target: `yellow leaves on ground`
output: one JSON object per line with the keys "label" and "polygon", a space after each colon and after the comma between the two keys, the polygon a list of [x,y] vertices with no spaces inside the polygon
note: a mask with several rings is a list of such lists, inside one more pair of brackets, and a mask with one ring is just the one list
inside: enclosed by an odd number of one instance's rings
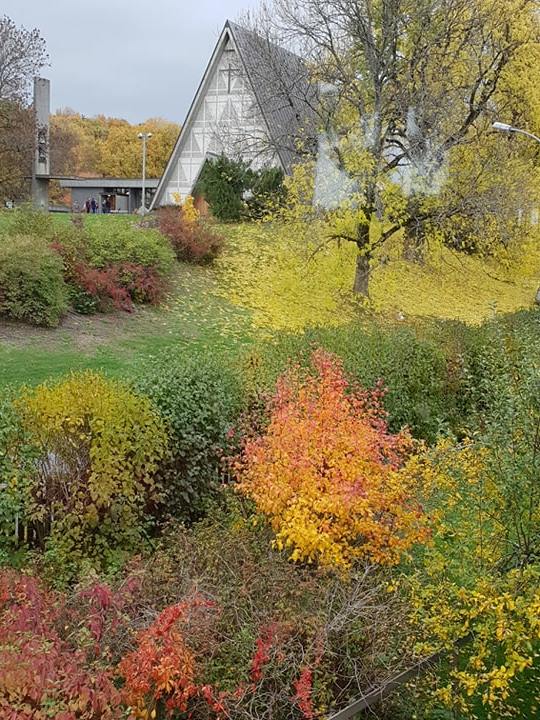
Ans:
{"label": "yellow leaves on ground", "polygon": [[[353,298],[351,291],[356,253],[353,243],[333,243],[321,245],[315,224],[311,236],[306,236],[306,228],[293,223],[279,226],[242,225],[224,229],[230,240],[229,246],[217,262],[218,284],[216,292],[230,303],[249,312],[254,326],[262,331],[299,330],[315,325],[336,326],[349,322],[363,310],[364,304]],[[371,284],[369,308],[384,315],[402,314],[406,317],[433,317],[479,323],[496,312],[510,312],[531,305],[535,294],[540,267],[540,254],[532,243],[513,257],[497,261],[454,252],[439,246],[434,247],[423,265],[400,260],[400,241],[375,260]]]}

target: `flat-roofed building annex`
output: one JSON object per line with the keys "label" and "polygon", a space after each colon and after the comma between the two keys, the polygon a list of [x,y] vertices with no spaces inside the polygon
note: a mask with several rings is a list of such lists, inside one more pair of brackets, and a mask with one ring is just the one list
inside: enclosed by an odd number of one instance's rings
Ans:
{"label": "flat-roofed building annex", "polygon": [[[76,212],[85,210],[86,203],[95,200],[97,213],[114,213],[119,214],[137,212],[142,204],[142,178],[59,178],[60,186],[71,191],[71,209]],[[146,195],[146,207],[151,203],[159,183],[159,179],[145,179]]]}

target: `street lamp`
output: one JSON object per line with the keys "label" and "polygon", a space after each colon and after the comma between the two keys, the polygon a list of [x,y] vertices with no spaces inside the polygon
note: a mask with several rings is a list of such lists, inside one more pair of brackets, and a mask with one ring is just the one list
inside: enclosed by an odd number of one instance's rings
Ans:
{"label": "street lamp", "polygon": [[[496,130],[502,132],[514,134],[521,134],[526,136],[540,143],[540,138],[532,133],[529,132],[505,123],[499,122],[492,122],[492,127]],[[536,304],[540,305],[540,286],[536,293],[535,300]]]}
{"label": "street lamp", "polygon": [[494,122],[492,125],[493,128],[501,132],[522,134],[526,136],[535,140],[540,143],[540,137],[537,136],[527,131],[520,129],[508,124],[500,122]]}
{"label": "street lamp", "polygon": [[152,137],[152,133],[142,133],[142,132],[138,134],[138,138],[143,141],[142,158],[142,196],[141,213],[142,215],[146,214],[146,190],[145,186],[146,182],[146,156],[147,144],[148,140]]}

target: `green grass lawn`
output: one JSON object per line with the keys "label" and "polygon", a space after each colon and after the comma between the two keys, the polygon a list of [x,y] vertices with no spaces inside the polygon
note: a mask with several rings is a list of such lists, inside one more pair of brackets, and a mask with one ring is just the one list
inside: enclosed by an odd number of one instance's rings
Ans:
{"label": "green grass lawn", "polygon": [[70,314],[59,329],[34,328],[0,321],[0,384],[37,383],[50,376],[59,376],[73,369],[93,368],[102,369],[110,374],[121,376],[130,366],[141,358],[154,356],[164,352],[184,353],[207,347],[232,351],[250,341],[250,327],[248,314],[215,295],[215,279],[208,269],[178,266],[170,292],[164,305],[158,308],[140,307],[133,313],[116,312],[110,315],[83,316]]}
{"label": "green grass lawn", "polygon": [[[308,326],[345,324],[364,311],[351,302],[350,288],[354,263],[354,250],[350,245],[340,250],[335,248],[307,263],[305,251],[295,251],[286,232],[278,236],[258,225],[220,227],[227,240],[225,252],[212,266],[202,267],[178,263],[167,299],[160,308],[143,307],[130,314],[121,312],[90,317],[70,314],[58,329],[35,328],[0,321],[0,385],[38,382],[50,376],[58,376],[72,369],[100,368],[120,377],[141,359],[167,351],[184,353],[203,348],[216,348],[231,353],[263,336],[302,330]],[[443,253],[424,266],[415,266],[397,259],[374,270],[371,317],[395,318],[398,313],[408,319],[420,316],[479,322],[496,310],[508,312],[531,304],[540,271],[540,258],[534,255],[525,270],[512,275],[500,268],[487,267],[480,259]],[[88,223],[133,223],[132,217],[98,216],[86,217]],[[69,223],[69,215],[53,215],[54,223]],[[0,230],[9,215],[0,212]]]}

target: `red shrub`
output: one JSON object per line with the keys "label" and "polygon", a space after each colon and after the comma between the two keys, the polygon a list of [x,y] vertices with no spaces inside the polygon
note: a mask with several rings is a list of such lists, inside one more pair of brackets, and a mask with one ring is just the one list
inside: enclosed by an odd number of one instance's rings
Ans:
{"label": "red shrub", "polygon": [[61,256],[64,262],[65,281],[74,289],[73,304],[76,311],[85,313],[92,312],[106,312],[113,308],[129,312],[133,311],[133,303],[142,303],[157,304],[162,298],[166,288],[166,281],[159,274],[156,269],[131,262],[115,263],[103,268],[92,267],[87,261],[81,249],[75,250],[56,242],[51,245]]}
{"label": "red shrub", "polygon": [[217,257],[222,249],[224,241],[223,237],[217,234],[201,221],[187,219],[180,209],[173,206],[159,209],[157,216],[158,227],[160,232],[169,239],[176,255],[179,260],[196,264],[208,264]]}
{"label": "red shrub", "polygon": [[151,626],[139,633],[135,650],[124,657],[119,666],[119,670],[125,681],[124,692],[125,700],[134,710],[137,717],[146,717],[159,708],[165,708],[168,717],[176,717],[176,713],[186,713],[190,708],[192,703],[201,700],[212,710],[219,714],[223,709],[223,705],[211,686],[197,684],[195,655],[185,641],[190,629],[189,623],[199,618],[201,612],[213,608],[215,604],[198,597],[191,600],[169,606],[162,611]]}
{"label": "red shrub", "polygon": [[271,625],[262,629],[256,641],[256,649],[251,661],[250,676],[254,683],[260,681],[263,675],[263,669],[270,659],[270,653],[275,640],[276,626]]}
{"label": "red shrub", "polygon": [[[223,688],[205,673],[214,662],[221,635],[217,632],[223,608],[197,594],[158,611],[145,597],[143,575],[137,570],[117,590],[102,582],[68,593],[51,591],[35,578],[10,570],[0,570],[0,718],[8,720],[32,720],[49,717],[59,720],[119,720],[123,718],[178,718],[179,714],[216,720],[239,716],[240,707],[265,705],[274,692],[281,698],[285,687],[289,702],[293,703],[307,720],[314,718],[312,670],[305,664],[298,670],[298,636],[290,623],[272,622],[261,626],[248,667],[249,677]],[[311,667],[317,667],[320,659],[316,656]]]}
{"label": "red shrub", "polygon": [[166,288],[166,284],[163,277],[159,275],[155,268],[147,267],[133,263],[123,263],[117,266],[120,282],[134,302],[141,303],[158,304],[162,298]]}
{"label": "red shrub", "polygon": [[85,630],[84,603],[75,603],[74,608],[68,607],[64,596],[44,589],[36,579],[4,570],[0,575],[0,717],[10,720],[23,720],[40,717],[54,717],[58,720],[69,720],[76,718],[92,720],[112,720],[123,717],[119,694],[113,682],[114,674],[102,657],[84,643]]}
{"label": "red shrub", "polygon": [[122,284],[118,265],[103,269],[93,268],[83,263],[78,263],[73,269],[73,284],[78,288],[95,300],[97,312],[106,312],[112,308],[131,312],[133,308],[132,300],[129,292]]}
{"label": "red shrub", "polygon": [[299,677],[294,684],[295,692],[294,700],[306,720],[312,720],[315,714],[314,712],[312,696],[313,686],[313,671],[309,668],[303,668]]}

